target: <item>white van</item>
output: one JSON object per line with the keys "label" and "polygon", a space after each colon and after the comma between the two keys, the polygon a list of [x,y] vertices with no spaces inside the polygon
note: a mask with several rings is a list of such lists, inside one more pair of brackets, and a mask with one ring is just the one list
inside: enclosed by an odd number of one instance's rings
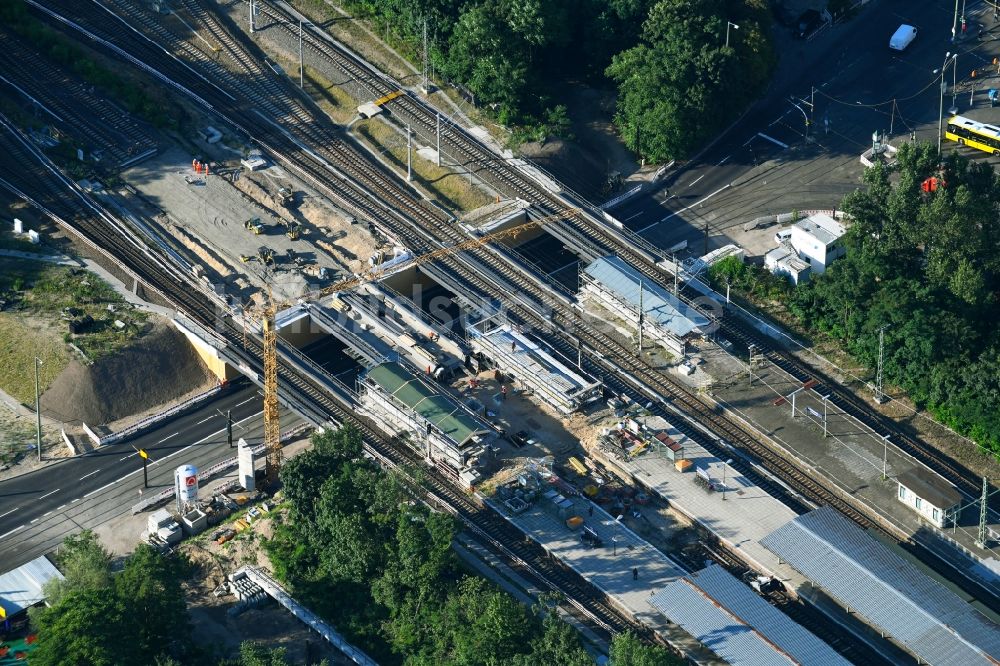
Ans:
{"label": "white van", "polygon": [[889,44],[890,49],[901,51],[905,50],[917,35],[917,29],[912,25],[902,24],[895,32],[891,38]]}
{"label": "white van", "polygon": [[791,229],[784,229],[777,232],[774,237],[775,243],[780,244],[791,239],[792,233]]}

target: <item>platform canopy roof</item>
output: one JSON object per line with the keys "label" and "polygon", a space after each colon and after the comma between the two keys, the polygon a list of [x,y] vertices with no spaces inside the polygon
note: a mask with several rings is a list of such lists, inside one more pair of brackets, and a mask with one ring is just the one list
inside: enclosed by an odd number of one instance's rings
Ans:
{"label": "platform canopy roof", "polygon": [[652,598],[650,603],[674,623],[680,626],[724,660],[732,665],[763,666],[787,666],[791,664],[805,664],[821,666],[849,666],[850,662],[846,660],[825,643],[769,604],[746,585],[718,565],[713,565],[670,583]]}
{"label": "platform canopy roof", "polygon": [[761,540],[762,544],[827,592],[832,597],[891,638],[923,662],[943,666],[971,666],[979,664],[996,664],[1000,659],[1000,628],[942,584],[926,575],[918,568],[829,506],[824,506],[790,521]]}
{"label": "platform canopy roof", "polygon": [[645,316],[679,337],[701,332],[711,323],[707,317],[646,277],[617,256],[609,256],[594,260],[585,268],[585,273],[615,295],[619,299],[627,303],[636,310],[641,306]]}
{"label": "platform canopy roof", "polygon": [[385,392],[419,415],[422,419],[430,423],[459,446],[463,446],[475,435],[490,432],[476,418],[459,404],[448,399],[397,362],[385,362],[370,368],[367,376]]}

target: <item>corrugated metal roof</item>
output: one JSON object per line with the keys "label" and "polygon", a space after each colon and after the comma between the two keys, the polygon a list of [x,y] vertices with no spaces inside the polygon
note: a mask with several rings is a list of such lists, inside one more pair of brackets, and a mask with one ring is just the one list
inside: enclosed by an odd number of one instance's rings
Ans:
{"label": "corrugated metal roof", "polygon": [[971,666],[975,664],[991,664],[1000,659],[1000,628],[944,586],[928,576],[832,508],[822,507],[791,521],[761,540],[762,544],[825,590],[833,597],[882,631],[923,661],[937,665]]}
{"label": "corrugated metal roof", "polygon": [[672,582],[652,598],[650,603],[673,622],[679,625],[724,660],[734,665],[787,666],[791,664],[846,666],[851,664],[810,632],[773,607],[721,567],[713,564],[698,572]]}
{"label": "corrugated metal roof", "polygon": [[640,299],[640,282],[642,286],[642,306],[645,316],[662,326],[678,337],[682,337],[705,327],[710,323],[709,319],[674,296],[647,278],[616,256],[598,258],[586,267],[585,272],[638,311]]}
{"label": "corrugated metal roof", "polygon": [[46,557],[42,556],[27,563],[16,569],[0,575],[0,602],[9,617],[44,600],[42,589],[45,583],[54,578],[63,579],[62,575]]}
{"label": "corrugated metal roof", "polygon": [[473,434],[489,432],[474,417],[458,404],[451,401],[433,389],[396,362],[386,362],[371,368],[367,375],[383,389],[434,426],[460,446],[464,445]]}

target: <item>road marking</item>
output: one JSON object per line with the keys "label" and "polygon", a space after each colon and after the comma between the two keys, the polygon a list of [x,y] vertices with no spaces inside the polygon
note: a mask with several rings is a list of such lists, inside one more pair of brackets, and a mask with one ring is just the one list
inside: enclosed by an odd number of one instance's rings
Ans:
{"label": "road marking", "polygon": [[64,504],[58,507],[57,507],[56,511],[58,511],[64,509],[67,505],[68,504]]}
{"label": "road marking", "polygon": [[79,480],[82,480],[87,478],[99,472],[100,470],[101,469],[97,469],[92,472],[85,475],[79,478]]}
{"label": "road marking", "polygon": [[131,453],[133,454],[129,454],[121,458],[120,458],[119,462],[124,461],[138,454],[136,453]]}
{"label": "road marking", "polygon": [[690,183],[687,187],[689,188],[698,182],[703,178],[704,178],[705,174],[703,174]]}
{"label": "road marking", "polygon": [[663,222],[675,216],[703,203],[714,196],[731,187],[731,183],[720,188],[697,202],[677,211],[673,212],[661,220],[659,222]]}
{"label": "road marking", "polygon": [[59,491],[58,487],[57,489],[54,490],[38,498],[40,500],[45,498]]}
{"label": "road marking", "polygon": [[643,211],[640,211],[625,219],[626,222],[630,220],[643,214]]}
{"label": "road marking", "polygon": [[20,530],[25,528],[26,526],[27,525],[22,525],[18,527],[11,530],[3,535],[0,535],[0,541]]}
{"label": "road marking", "polygon": [[42,517],[46,517],[52,514],[54,512],[52,511],[51,510],[42,515],[44,516]]}
{"label": "road marking", "polygon": [[[109,483],[99,488],[88,493],[83,496],[84,498],[94,494],[103,490],[115,484],[118,480]],[[140,470],[136,470],[137,473]],[[121,477],[124,478],[126,477]]]}
{"label": "road marking", "polygon": [[720,166],[730,159],[731,156],[726,155],[728,156],[725,157],[716,164],[716,166]]}
{"label": "road marking", "polygon": [[0,514],[0,518],[1,518],[10,514],[18,510],[19,507],[15,507],[15,508],[3,514]]}
{"label": "road marking", "polygon": [[79,501],[83,498],[77,498],[73,500],[69,503],[74,503]]}
{"label": "road marking", "polygon": [[202,420],[197,422],[198,425],[202,424],[212,419],[216,415],[212,415]]}
{"label": "road marking", "polygon": [[162,443],[166,441],[171,438],[180,434],[179,432],[176,432],[164,438],[158,442],[156,443]]}
{"label": "road marking", "polygon": [[31,519],[30,524],[34,524],[34,523],[38,522],[39,518],[36,518],[32,520]]}
{"label": "road marking", "polygon": [[256,399],[256,396],[249,398],[240,403],[239,403],[234,407],[239,407],[243,405]]}
{"label": "road marking", "polygon": [[790,146],[772,137],[761,132],[758,132],[756,135],[779,146],[784,149],[786,149]]}

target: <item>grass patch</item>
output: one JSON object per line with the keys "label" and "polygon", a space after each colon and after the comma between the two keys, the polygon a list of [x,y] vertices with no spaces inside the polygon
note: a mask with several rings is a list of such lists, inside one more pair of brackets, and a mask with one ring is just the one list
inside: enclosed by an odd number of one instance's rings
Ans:
{"label": "grass patch", "polygon": [[338,124],[345,125],[357,115],[358,102],[339,86],[325,78],[319,71],[307,65],[304,69],[305,91],[327,116]]}
{"label": "grass patch", "polygon": [[71,360],[71,354],[63,340],[61,332],[56,323],[24,318],[9,312],[1,312],[0,317],[0,388],[24,405],[34,405],[34,357],[43,360],[39,370],[40,387],[42,391],[51,384]]}
{"label": "grass patch", "polygon": [[[47,381],[54,379],[72,356],[67,349],[67,343],[74,343],[92,362],[123,348],[144,332],[147,315],[127,304],[112,287],[95,275],[86,271],[40,262],[6,259],[0,268],[0,299],[6,301],[0,328],[0,386],[20,400],[33,399],[33,357],[49,358],[42,373]],[[81,323],[82,329],[75,334],[69,332],[69,321],[62,318],[65,314]],[[30,379],[27,389],[21,375]],[[125,328],[118,328],[116,320],[123,322]]]}
{"label": "grass patch", "polygon": [[[414,149],[414,158],[412,163],[414,182],[447,208],[462,212],[467,212],[488,204],[493,201],[487,194],[471,183],[465,176],[452,172],[449,168],[437,166],[433,163],[417,155]],[[392,128],[379,120],[365,120],[354,125],[360,135],[394,166],[405,174],[406,170],[407,150],[405,139]]]}

